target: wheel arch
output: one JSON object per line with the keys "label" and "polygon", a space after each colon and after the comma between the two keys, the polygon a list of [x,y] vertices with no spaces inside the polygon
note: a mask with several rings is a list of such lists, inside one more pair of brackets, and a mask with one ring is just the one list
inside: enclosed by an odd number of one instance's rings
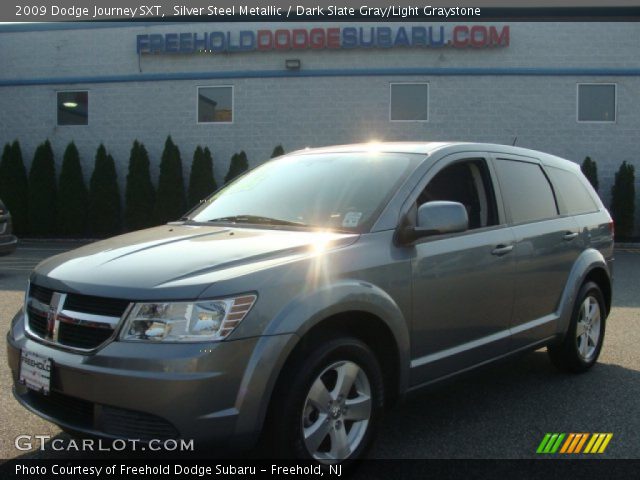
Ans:
{"label": "wheel arch", "polygon": [[346,280],[306,294],[289,302],[265,328],[263,339],[272,338],[276,336],[284,338],[276,359],[273,350],[264,358],[272,367],[268,378],[264,378],[265,369],[257,366],[263,365],[263,352],[257,347],[250,363],[255,366],[247,371],[242,381],[241,391],[250,391],[254,385],[259,387],[260,393],[244,396],[240,403],[249,402],[242,410],[236,430],[237,434],[255,435],[263,429],[268,410],[279,382],[290,364],[317,342],[336,334],[342,334],[360,339],[374,351],[383,371],[386,395],[392,403],[401,399],[408,388],[410,356],[409,326],[399,306],[385,291],[374,285],[359,281]]}
{"label": "wheel arch", "polygon": [[563,339],[570,322],[574,303],[579,292],[582,286],[585,282],[592,281],[599,286],[605,299],[607,316],[610,311],[612,303],[612,289],[611,274],[607,262],[602,253],[593,248],[583,251],[574,264],[571,270],[562,295],[559,304],[557,312],[559,320],[557,332],[559,342]]}

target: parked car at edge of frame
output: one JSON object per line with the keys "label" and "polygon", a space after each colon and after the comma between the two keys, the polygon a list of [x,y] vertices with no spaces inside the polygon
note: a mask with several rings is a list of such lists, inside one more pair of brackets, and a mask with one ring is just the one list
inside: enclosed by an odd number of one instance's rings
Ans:
{"label": "parked car at edge of frame", "polygon": [[0,256],[7,255],[15,251],[18,241],[15,235],[12,234],[12,226],[11,215],[0,198]]}

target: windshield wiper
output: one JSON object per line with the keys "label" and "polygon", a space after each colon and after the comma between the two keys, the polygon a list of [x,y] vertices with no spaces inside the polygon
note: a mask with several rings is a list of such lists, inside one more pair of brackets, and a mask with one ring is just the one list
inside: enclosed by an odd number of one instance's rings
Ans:
{"label": "windshield wiper", "polygon": [[207,220],[207,223],[219,222],[223,222],[243,224],[279,225],[288,226],[308,227],[308,225],[302,222],[297,222],[260,216],[248,215],[237,215],[235,216],[221,217]]}

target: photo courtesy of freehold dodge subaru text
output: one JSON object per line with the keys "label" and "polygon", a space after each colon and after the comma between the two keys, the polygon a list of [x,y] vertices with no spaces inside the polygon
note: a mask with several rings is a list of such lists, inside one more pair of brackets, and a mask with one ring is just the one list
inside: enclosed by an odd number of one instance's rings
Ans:
{"label": "photo courtesy of freehold dodge subaru text", "polygon": [[94,243],[44,261],[31,274],[23,308],[15,315],[7,341],[16,399],[26,408],[72,432],[109,437],[156,438],[190,438],[248,447],[263,433],[282,456],[329,464],[361,458],[373,440],[381,413],[409,391],[517,352],[548,346],[551,361],[564,371],[583,372],[595,363],[602,347],[607,316],[611,306],[613,228],[610,216],[577,165],[553,156],[520,148],[474,143],[371,143],[302,150],[274,159],[236,179],[176,222]]}

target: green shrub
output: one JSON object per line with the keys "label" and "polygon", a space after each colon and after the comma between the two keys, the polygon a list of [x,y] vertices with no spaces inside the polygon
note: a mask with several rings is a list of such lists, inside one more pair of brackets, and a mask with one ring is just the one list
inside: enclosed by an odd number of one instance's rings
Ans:
{"label": "green shrub", "polygon": [[148,154],[146,148],[136,140],[131,149],[125,193],[125,205],[124,218],[125,228],[130,231],[146,228],[154,224],[152,217],[155,198],[155,192],[150,175],[150,164]]}
{"label": "green shrub", "polygon": [[173,142],[170,136],[168,136],[165,145],[161,160],[156,203],[154,217],[157,224],[163,224],[168,222],[177,220],[185,213],[186,207],[185,190],[184,185],[182,165],[179,149]]}
{"label": "green shrub", "polygon": [[19,142],[16,140],[11,145],[7,143],[4,148],[0,162],[0,197],[12,215],[12,220],[14,233],[18,235],[24,235],[28,230],[28,182],[26,170],[23,161],[22,154]]}
{"label": "green shrub", "polygon": [[88,198],[88,194],[83,175],[78,151],[74,143],[71,141],[65,150],[58,184],[57,209],[58,231],[61,235],[71,237],[81,237],[86,235]]}
{"label": "green shrub", "polygon": [[599,184],[598,179],[598,175],[597,166],[596,162],[592,160],[588,155],[584,160],[581,166],[582,172],[589,181],[595,190],[598,191]]}
{"label": "green shrub", "polygon": [[35,152],[33,161],[29,172],[28,185],[28,211],[29,229],[30,233],[36,236],[41,236],[52,235],[56,233],[56,179],[54,157],[49,140],[47,140],[38,146]]}
{"label": "green shrub", "polygon": [[225,184],[230,182],[248,169],[248,162],[246,154],[243,150],[238,154],[234,154],[231,159],[229,169],[227,174],[224,180]]}
{"label": "green shrub", "polygon": [[194,152],[189,181],[188,194],[188,208],[192,208],[198,204],[200,200],[204,199],[217,189],[216,183],[213,174],[213,162],[210,150],[206,146],[203,150],[199,145]]}
{"label": "green shrub", "polygon": [[113,157],[108,154],[104,145],[100,144],[96,153],[94,169],[90,180],[89,191],[89,204],[88,223],[90,235],[98,237],[106,237],[119,234],[121,226],[121,212],[120,195],[117,180],[117,174]]}
{"label": "green shrub", "polygon": [[635,203],[635,175],[634,166],[624,161],[616,173],[612,192],[611,213],[615,223],[616,237],[625,239],[629,238],[633,235],[634,225]]}
{"label": "green shrub", "polygon": [[271,159],[272,158],[278,157],[284,155],[285,152],[282,146],[283,145],[279,145],[275,147],[271,155]]}

